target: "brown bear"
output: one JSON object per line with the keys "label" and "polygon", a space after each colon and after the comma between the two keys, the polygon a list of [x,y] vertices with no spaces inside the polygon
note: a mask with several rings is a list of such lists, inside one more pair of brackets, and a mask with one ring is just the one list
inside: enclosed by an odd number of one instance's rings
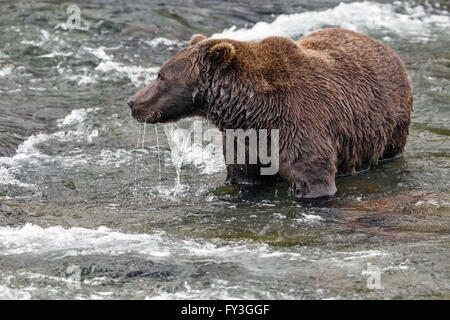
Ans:
{"label": "brown bear", "polygon": [[[150,123],[175,121],[184,117],[199,116],[209,118],[223,133],[227,129],[279,129],[279,170],[276,177],[286,181],[296,196],[309,198],[332,195],[336,192],[335,179],[336,175],[351,175],[377,164],[379,160],[397,157],[403,152],[407,140],[413,103],[412,90],[405,67],[393,50],[384,44],[365,35],[339,28],[329,28],[315,32],[296,41],[283,37],[270,37],[258,42],[246,42],[227,39],[209,39],[202,35],[193,35],[189,46],[168,60],[161,68],[156,79],[129,99],[128,103],[132,110],[132,116],[139,121]],[[275,177],[260,176],[259,163],[245,165],[229,164],[227,168],[229,183],[250,183]]]}

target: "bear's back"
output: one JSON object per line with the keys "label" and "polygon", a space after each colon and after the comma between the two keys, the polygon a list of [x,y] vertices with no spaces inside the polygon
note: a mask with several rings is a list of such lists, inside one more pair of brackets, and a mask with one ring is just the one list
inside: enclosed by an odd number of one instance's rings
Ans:
{"label": "bear's back", "polygon": [[[311,56],[322,60],[327,59],[327,66],[332,74],[336,76],[342,84],[355,84],[355,79],[359,79],[358,83],[362,86],[367,83],[373,89],[379,89],[374,92],[377,99],[388,100],[385,104],[380,104],[386,107],[393,107],[411,96],[411,87],[408,79],[407,72],[401,60],[390,47],[368,36],[349,30],[338,28],[330,28],[317,31],[299,39],[296,43]],[[382,110],[389,112],[394,110]],[[408,112],[412,110],[412,105]]]}
{"label": "bear's back", "polygon": [[[299,46],[309,59],[311,68],[308,75],[316,80],[310,82],[315,87],[321,85],[328,90],[321,90],[315,99],[323,101],[320,114],[324,115],[332,125],[335,134],[338,157],[338,174],[346,174],[365,169],[378,162],[379,159],[394,157],[402,152],[406,143],[413,104],[412,91],[405,66],[393,50],[381,42],[359,33],[339,28],[330,28],[315,32],[296,41]],[[311,106],[310,114],[319,114],[313,110],[316,106]],[[321,76],[316,78],[317,73]],[[302,107],[308,109],[307,105]]]}

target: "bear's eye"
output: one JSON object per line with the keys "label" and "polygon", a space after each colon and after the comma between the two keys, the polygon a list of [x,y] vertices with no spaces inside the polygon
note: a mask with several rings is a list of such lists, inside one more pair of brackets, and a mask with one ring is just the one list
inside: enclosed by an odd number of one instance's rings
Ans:
{"label": "bear's eye", "polygon": [[166,78],[160,73],[158,73],[158,77],[157,75],[158,80],[165,80]]}

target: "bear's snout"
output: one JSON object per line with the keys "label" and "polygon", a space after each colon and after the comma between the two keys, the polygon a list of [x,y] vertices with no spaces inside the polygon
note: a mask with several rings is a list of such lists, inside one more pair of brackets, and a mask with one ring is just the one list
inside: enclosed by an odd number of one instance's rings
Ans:
{"label": "bear's snout", "polygon": [[133,97],[131,97],[127,102],[128,106],[131,108],[133,108],[136,102],[136,99]]}
{"label": "bear's snout", "polygon": [[133,108],[131,113],[133,118],[142,123],[157,123],[161,121],[163,115],[162,112],[158,111],[150,111],[140,107],[139,105],[138,105]]}

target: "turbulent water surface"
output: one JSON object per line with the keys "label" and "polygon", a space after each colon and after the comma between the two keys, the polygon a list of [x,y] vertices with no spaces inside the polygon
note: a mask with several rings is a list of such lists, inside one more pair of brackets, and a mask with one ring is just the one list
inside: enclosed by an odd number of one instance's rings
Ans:
{"label": "turbulent water surface", "polygon": [[[287,299],[320,298],[450,298],[450,216],[449,211],[450,137],[450,16],[444,2],[349,2],[340,4],[335,1],[226,1],[78,1],[81,21],[75,30],[66,10],[72,2],[38,1],[0,1],[0,298],[138,299],[181,298],[238,298]],[[126,99],[153,78],[162,63],[184,46],[193,33],[252,41],[274,34],[296,38],[318,29],[336,25],[364,33],[390,44],[404,60],[414,87],[415,109],[408,147],[403,157],[354,176],[337,179],[338,194],[330,200],[302,201],[293,199],[283,184],[267,188],[241,189],[223,186],[225,168],[219,140],[206,139],[200,144],[184,139],[177,127],[191,133],[195,125],[202,125],[204,135],[214,136],[214,129],[205,121],[189,119],[174,125],[140,125],[131,119]]]}

